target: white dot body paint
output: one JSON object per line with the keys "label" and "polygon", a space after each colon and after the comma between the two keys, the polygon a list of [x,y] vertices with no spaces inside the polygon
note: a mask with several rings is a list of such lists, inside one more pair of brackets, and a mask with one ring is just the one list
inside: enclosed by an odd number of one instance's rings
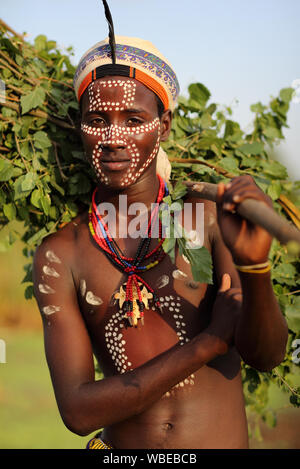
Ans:
{"label": "white dot body paint", "polygon": [[60,307],[58,306],[53,305],[49,305],[47,306],[42,308],[43,313],[48,316],[57,312],[60,311]]}
{"label": "white dot body paint", "polygon": [[[176,302],[171,300],[176,300],[172,295],[170,296],[160,297],[160,302],[164,304],[164,308],[168,309],[172,314],[174,320],[176,333],[179,341],[180,346],[186,344],[190,340],[187,336],[186,326],[183,315],[179,314],[181,305],[180,302],[180,298],[178,295]],[[194,380],[195,376],[192,374],[187,378],[177,384],[166,393],[164,394],[163,398],[168,398],[174,396],[179,389],[188,388],[194,385]],[[180,272],[180,274],[184,274],[180,271],[173,271],[176,272]],[[175,312],[173,312],[176,304]],[[185,273],[182,278],[185,278]]]}
{"label": "white dot body paint", "polygon": [[163,276],[159,277],[156,283],[156,288],[160,289],[167,285],[168,285],[169,281],[169,277],[166,275],[161,275]]}
{"label": "white dot body paint", "polygon": [[54,294],[55,292],[56,291],[52,289],[49,285],[45,284],[39,284],[38,287],[40,292],[44,294]]}
{"label": "white dot body paint", "polygon": [[45,274],[46,275],[52,277],[59,278],[60,276],[58,272],[53,268],[49,267],[50,266],[45,265],[42,269]]}
{"label": "white dot body paint", "polygon": [[172,272],[172,274],[173,278],[175,279],[182,280],[180,279],[185,279],[187,276],[188,275],[178,269],[177,269]]}
{"label": "white dot body paint", "polygon": [[46,257],[49,261],[49,262],[61,264],[61,260],[57,257],[53,251],[49,250],[50,251],[47,251],[45,255],[46,255]]}
{"label": "white dot body paint", "polygon": [[86,290],[86,282],[83,278],[81,281],[80,279],[80,292],[83,298],[85,296]]}
{"label": "white dot body paint", "polygon": [[183,254],[182,253],[182,257],[185,262],[189,264],[190,264],[190,262],[188,258]]}
{"label": "white dot body paint", "polygon": [[86,295],[86,300],[88,304],[97,306],[102,304],[103,303],[102,299],[96,296],[90,291],[88,291]]}

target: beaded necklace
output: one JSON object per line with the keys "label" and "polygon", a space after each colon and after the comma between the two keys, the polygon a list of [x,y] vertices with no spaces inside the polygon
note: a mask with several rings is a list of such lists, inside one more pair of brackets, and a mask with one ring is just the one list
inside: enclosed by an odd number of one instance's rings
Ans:
{"label": "beaded necklace", "polygon": [[[110,234],[107,226],[98,210],[95,200],[97,192],[97,188],[93,191],[92,202],[89,211],[89,229],[95,241],[104,252],[111,262],[120,270],[128,275],[128,279],[114,296],[119,302],[119,306],[124,313],[124,317],[128,320],[130,326],[137,326],[139,318],[144,325],[144,309],[148,307],[148,300],[152,300],[155,307],[162,313],[162,307],[158,297],[151,287],[139,274],[144,272],[156,266],[164,257],[165,253],[162,247],[163,241],[161,220],[159,220],[159,234],[157,246],[148,253],[151,241],[152,228],[157,220],[160,205],[163,199],[168,193],[168,189],[166,184],[161,177],[157,174],[159,181],[159,190],[154,209],[152,210],[145,235],[140,242],[134,258],[126,257],[120,248]],[[98,236],[97,231],[103,235]]]}

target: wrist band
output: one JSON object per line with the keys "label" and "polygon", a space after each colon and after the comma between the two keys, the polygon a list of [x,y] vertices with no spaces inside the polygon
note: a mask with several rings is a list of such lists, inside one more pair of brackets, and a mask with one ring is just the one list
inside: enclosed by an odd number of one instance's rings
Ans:
{"label": "wrist band", "polygon": [[268,260],[267,262],[259,264],[253,265],[239,266],[241,265],[235,265],[236,269],[239,271],[247,273],[261,274],[270,271],[271,267],[270,263]]}

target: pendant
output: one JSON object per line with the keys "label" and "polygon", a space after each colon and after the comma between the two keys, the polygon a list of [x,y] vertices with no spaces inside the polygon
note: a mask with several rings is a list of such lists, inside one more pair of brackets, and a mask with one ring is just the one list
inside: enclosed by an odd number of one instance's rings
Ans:
{"label": "pendant", "polygon": [[[128,319],[131,326],[137,326],[139,318],[140,320],[143,325],[143,313],[141,316],[141,311],[137,301],[139,300],[137,289],[134,283],[132,286],[132,314],[133,315],[129,316],[125,313],[124,317]],[[115,293],[114,298],[118,300],[120,309],[122,309],[123,305],[126,300],[126,288],[127,282],[120,286],[119,292]],[[145,308],[149,309],[148,299],[149,300],[153,298],[153,294],[147,290],[145,286],[140,290],[141,299],[142,297],[142,302]],[[142,283],[139,282],[138,285],[142,287]]]}

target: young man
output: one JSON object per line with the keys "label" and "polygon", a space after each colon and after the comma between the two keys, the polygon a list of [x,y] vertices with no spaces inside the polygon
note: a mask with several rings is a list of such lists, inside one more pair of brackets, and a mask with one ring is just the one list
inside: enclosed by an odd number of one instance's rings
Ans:
{"label": "young man", "polygon": [[[91,448],[248,448],[248,438],[240,371],[240,357],[258,370],[270,370],[281,362],[284,356],[287,337],[287,327],[274,296],[267,262],[271,239],[264,230],[247,222],[235,213],[236,204],[249,197],[271,204],[249,176],[238,177],[225,186],[219,184],[217,205],[200,199],[186,199],[189,203],[204,202],[204,244],[213,256],[214,286],[192,282],[191,265],[177,251],[174,263],[163,254],[157,238],[149,237],[149,243],[133,236],[123,237],[121,227],[129,229],[133,216],[124,217],[120,196],[127,195],[127,207],[136,202],[143,203],[147,208],[146,219],[150,220],[151,204],[166,195],[165,185],[156,174],[156,160],[160,142],[168,139],[172,114],[179,89],[176,77],[170,65],[150,43],[130,38],[117,37],[117,64],[111,65],[110,48],[107,41],[98,44],[87,52],[80,62],[74,83],[82,114],[82,137],[87,159],[95,170],[97,186],[90,214],[84,213],[55,234],[46,238],[36,252],[34,263],[35,293],[43,319],[46,354],[58,406],[65,425],[78,435],[86,435],[103,428],[103,432],[89,443]],[[111,204],[116,212],[116,234],[111,237],[97,210],[102,203]],[[95,381],[93,353],[104,375],[104,379]],[[130,327],[136,321],[139,327]]]}

